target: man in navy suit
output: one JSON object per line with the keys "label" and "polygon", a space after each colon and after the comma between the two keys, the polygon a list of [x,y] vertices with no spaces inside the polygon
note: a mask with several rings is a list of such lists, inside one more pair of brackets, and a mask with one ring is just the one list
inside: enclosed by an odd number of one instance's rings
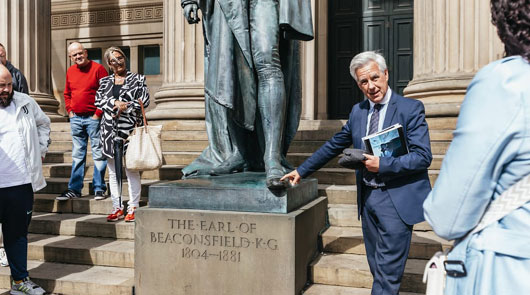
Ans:
{"label": "man in navy suit", "polygon": [[350,71],[357,84],[367,99],[353,107],[348,120],[341,131],[337,133],[316,152],[296,169],[282,178],[290,180],[291,184],[297,184],[302,177],[306,177],[320,168],[352,144],[354,148],[365,149],[362,138],[399,122],[403,127],[410,153],[397,157],[381,157],[365,154],[364,168],[356,171],[358,215],[362,217],[363,236],[370,270],[374,279],[371,294],[398,294],[410,246],[413,225],[424,220],[422,205],[431,189],[427,170],[432,160],[429,135],[423,103],[417,100],[405,98],[393,92],[388,86],[388,71],[384,57],[376,52],[367,51],[357,55],[351,60]]}

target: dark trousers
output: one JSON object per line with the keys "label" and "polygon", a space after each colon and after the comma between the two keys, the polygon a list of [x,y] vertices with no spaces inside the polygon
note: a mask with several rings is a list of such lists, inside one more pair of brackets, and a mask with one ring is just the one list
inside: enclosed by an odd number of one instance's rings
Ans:
{"label": "dark trousers", "polygon": [[0,188],[0,221],[2,224],[2,229],[4,242],[4,246],[11,271],[12,280],[21,280],[29,276],[27,269],[28,227],[31,221],[33,204],[33,192],[31,184],[24,184],[24,185],[2,188]]}
{"label": "dark trousers", "polygon": [[364,187],[365,194],[363,199],[364,205],[362,211],[362,223],[363,235],[369,267],[373,277],[372,295],[390,295],[399,294],[399,290],[409,251],[413,226],[404,223],[399,216],[394,206],[386,189],[376,189]]}

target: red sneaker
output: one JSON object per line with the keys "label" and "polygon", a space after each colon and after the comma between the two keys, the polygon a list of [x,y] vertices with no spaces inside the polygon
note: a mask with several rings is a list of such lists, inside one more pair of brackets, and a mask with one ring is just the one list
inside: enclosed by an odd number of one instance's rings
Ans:
{"label": "red sneaker", "polygon": [[130,207],[129,206],[127,215],[125,217],[125,222],[134,222],[135,220],[135,213],[136,207]]}
{"label": "red sneaker", "polygon": [[107,221],[110,222],[114,222],[124,218],[124,214],[122,209],[118,208],[114,208],[111,214],[107,216]]}

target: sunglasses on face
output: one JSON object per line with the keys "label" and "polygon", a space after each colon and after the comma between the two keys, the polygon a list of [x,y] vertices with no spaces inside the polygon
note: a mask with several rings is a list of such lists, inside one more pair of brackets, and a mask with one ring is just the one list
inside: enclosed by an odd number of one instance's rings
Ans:
{"label": "sunglasses on face", "polygon": [[126,59],[122,56],[119,57],[116,57],[112,58],[109,62],[109,64],[114,65],[122,65],[124,60]]}

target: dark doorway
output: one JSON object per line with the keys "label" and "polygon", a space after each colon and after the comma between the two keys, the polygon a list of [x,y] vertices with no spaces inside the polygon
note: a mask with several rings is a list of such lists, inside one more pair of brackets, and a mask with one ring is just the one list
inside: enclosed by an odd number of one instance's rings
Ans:
{"label": "dark doorway", "polygon": [[413,0],[329,0],[328,69],[328,114],[330,119],[343,119],[347,118],[352,106],[364,99],[349,72],[349,64],[353,56],[361,51],[372,50],[377,50],[384,55],[388,66],[390,78],[389,84],[393,91],[402,94],[405,87],[412,78],[413,70]]}

